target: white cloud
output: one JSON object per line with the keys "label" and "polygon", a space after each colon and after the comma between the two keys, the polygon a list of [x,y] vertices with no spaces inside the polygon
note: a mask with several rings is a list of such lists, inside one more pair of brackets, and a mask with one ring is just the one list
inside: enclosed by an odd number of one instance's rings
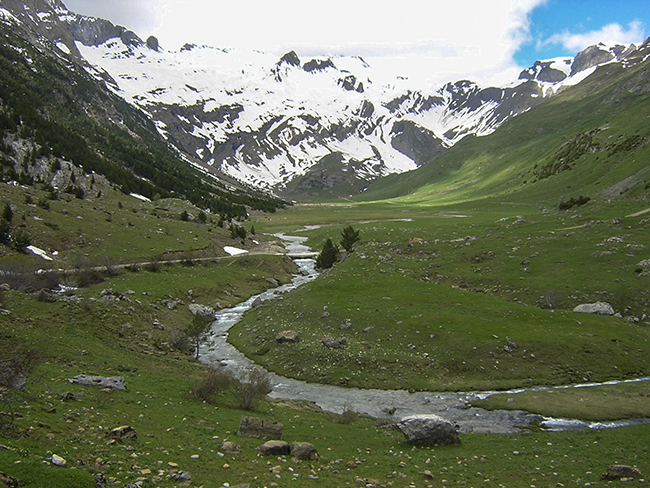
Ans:
{"label": "white cloud", "polygon": [[540,43],[540,46],[555,45],[560,45],[573,52],[577,52],[582,50],[589,46],[598,44],[599,42],[610,43],[616,42],[628,45],[634,43],[641,43],[644,39],[644,31],[642,22],[638,21],[634,21],[628,24],[627,29],[616,23],[609,24],[604,26],[599,30],[578,34],[573,34],[567,31],[552,36],[546,40]]}
{"label": "white cloud", "polygon": [[208,0],[162,0],[157,19],[158,23],[157,35],[163,47],[176,48],[187,42],[217,46],[255,49],[280,55],[294,49],[301,57],[342,54],[361,56],[373,65],[388,65],[404,71],[400,74],[434,80],[453,79],[459,77],[487,77],[510,69],[517,70],[512,57],[521,43],[528,39],[528,13],[546,0],[464,0],[452,2],[436,0],[403,0],[399,1],[353,0],[331,0],[317,3],[298,0],[215,2]]}
{"label": "white cloud", "polygon": [[143,38],[155,34],[163,48],[176,49],[188,42],[226,48],[254,49],[280,55],[293,49],[302,57],[343,54],[361,56],[374,66],[390,68],[400,74],[436,83],[461,78],[492,81],[495,74],[510,76],[520,70],[512,58],[521,44],[529,39],[529,12],[548,0],[399,0],[329,0],[325,2],[298,0],[244,0],[221,2],[210,0],[112,0],[108,2],[93,0],[67,0],[71,9],[90,14],[103,3],[105,16],[130,28]]}

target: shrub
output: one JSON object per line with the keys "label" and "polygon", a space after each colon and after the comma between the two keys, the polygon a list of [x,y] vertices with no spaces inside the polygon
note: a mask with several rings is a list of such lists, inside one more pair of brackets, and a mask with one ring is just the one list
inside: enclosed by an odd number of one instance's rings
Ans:
{"label": "shrub", "polygon": [[0,414],[0,431],[11,428],[15,417],[14,406],[19,400],[18,396],[19,392],[23,390],[29,373],[35,368],[37,361],[37,355],[33,350],[23,347],[13,342],[11,339],[3,338],[3,346],[0,350],[0,404],[4,410]]}
{"label": "shrub", "polygon": [[205,402],[211,404],[215,403],[217,394],[231,388],[235,381],[229,376],[216,369],[209,369],[201,380],[199,380],[189,393],[190,398]]}
{"label": "shrub", "polygon": [[253,369],[248,371],[245,379],[238,384],[237,389],[241,408],[247,411],[255,410],[260,400],[272,390],[269,376],[266,371],[259,369]]}
{"label": "shrub", "polygon": [[562,201],[558,206],[559,210],[568,210],[575,206],[580,206],[584,205],[592,199],[590,197],[580,196],[577,199],[572,197],[572,198],[566,201]]}

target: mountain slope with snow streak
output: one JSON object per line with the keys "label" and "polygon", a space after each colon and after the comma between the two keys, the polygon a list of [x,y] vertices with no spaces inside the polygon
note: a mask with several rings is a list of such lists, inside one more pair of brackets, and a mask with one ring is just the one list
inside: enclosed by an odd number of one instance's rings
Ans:
{"label": "mountain slope with snow streak", "polygon": [[441,87],[415,87],[397,73],[393,79],[383,79],[360,56],[301,59],[293,50],[280,58],[261,52],[188,45],[175,52],[162,49],[154,37],[144,42],[136,34],[104,20],[77,15],[67,10],[60,0],[32,0],[31,20],[64,26],[75,40],[73,45],[65,44],[69,52],[76,51],[90,65],[89,69],[119,95],[148,114],[163,135],[196,166],[216,175],[225,175],[255,187],[289,196],[326,194],[337,197],[362,191],[370,182],[385,175],[413,170],[436,157],[467,135],[489,135],[506,120],[530,109],[567,85],[576,84],[600,64],[624,61],[637,47],[595,45],[573,57],[538,62],[507,87],[482,87],[468,80],[447,83]]}

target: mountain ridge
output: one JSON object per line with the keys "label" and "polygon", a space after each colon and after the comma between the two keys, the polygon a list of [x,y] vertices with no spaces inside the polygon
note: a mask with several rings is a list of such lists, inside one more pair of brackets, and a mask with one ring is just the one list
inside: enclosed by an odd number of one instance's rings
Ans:
{"label": "mountain ridge", "polygon": [[46,10],[50,13],[27,16],[35,22],[60,24],[55,30],[42,25],[40,31],[58,32],[63,26],[68,34],[52,41],[78,61],[88,63],[85,68],[125,100],[147,114],[164,137],[180,152],[188,163],[203,171],[288,197],[343,196],[359,193],[371,182],[386,175],[414,170],[441,154],[468,135],[487,136],[507,120],[534,107],[567,86],[579,83],[598,66],[610,62],[624,62],[639,49],[636,45],[591,46],[572,58],[539,61],[519,74],[519,79],[504,87],[481,87],[468,79],[449,83],[437,88],[419,89],[398,77],[390,83],[377,82],[372,67],[359,57],[327,57],[302,60],[294,50],[279,58],[257,51],[248,52],[187,44],[176,52],[162,49],[154,37],[144,42],[134,33],[108,21],[71,13],[60,0],[30,0],[32,11]]}

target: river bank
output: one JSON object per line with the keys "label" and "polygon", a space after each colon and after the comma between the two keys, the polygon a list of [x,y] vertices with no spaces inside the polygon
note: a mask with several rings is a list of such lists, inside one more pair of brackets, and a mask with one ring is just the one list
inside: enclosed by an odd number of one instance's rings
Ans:
{"label": "river bank", "polygon": [[[335,386],[309,383],[269,373],[272,389],[271,398],[310,402],[327,411],[340,414],[347,410],[377,418],[396,421],[411,415],[436,414],[457,425],[461,433],[511,433],[518,432],[534,423],[539,423],[551,430],[567,430],[616,427],[646,422],[650,419],[630,420],[602,423],[589,423],[568,419],[549,419],[523,411],[511,410],[489,410],[473,407],[471,402],[504,392],[471,392],[465,393],[443,392],[410,392],[402,390],[387,390],[346,388]],[[250,369],[259,367],[227,342],[228,330],[239,321],[245,312],[261,302],[275,299],[319,277],[313,259],[295,259],[300,271],[290,283],[252,297],[237,306],[217,312],[207,347],[203,349],[200,359],[205,364],[218,365],[227,373],[240,378]],[[282,239],[289,254],[305,254],[312,250],[303,244],[306,238],[276,234]],[[571,387],[584,387],[590,385],[574,385]]]}

